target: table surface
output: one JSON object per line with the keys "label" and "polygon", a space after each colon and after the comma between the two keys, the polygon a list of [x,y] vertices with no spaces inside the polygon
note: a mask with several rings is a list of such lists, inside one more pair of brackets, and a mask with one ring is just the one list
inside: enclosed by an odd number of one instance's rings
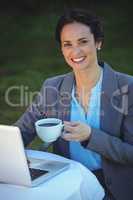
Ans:
{"label": "table surface", "polygon": [[102,200],[104,196],[104,191],[102,187],[99,183],[95,176],[89,170],[79,163],[65,158],[51,153],[38,151],[28,150],[25,152],[30,156],[34,158],[42,158],[50,160],[64,161],[70,163],[70,167],[56,176],[50,179],[36,187],[30,188],[25,187],[23,186],[19,186],[7,184],[0,184],[0,200],[5,200],[3,199],[10,200],[45,200],[43,199],[50,200]]}

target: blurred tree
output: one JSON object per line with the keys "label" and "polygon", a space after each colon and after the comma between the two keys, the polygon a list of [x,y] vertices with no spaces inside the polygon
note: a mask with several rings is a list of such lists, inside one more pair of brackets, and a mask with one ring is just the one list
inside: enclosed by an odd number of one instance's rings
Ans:
{"label": "blurred tree", "polygon": [[[0,12],[18,12],[27,13],[29,14],[33,12],[37,12],[38,13],[43,11],[48,12],[50,11],[61,10],[67,7],[79,7],[84,8],[93,6],[97,5],[110,4],[115,3],[116,5],[120,5],[120,7],[125,7],[126,10],[127,6],[130,10],[132,1],[128,0],[129,1],[121,0],[116,0],[118,1],[112,0],[108,1],[108,0],[71,0],[50,0],[46,2],[47,1],[41,0],[1,0],[0,5]],[[126,8],[125,6],[126,4]]]}

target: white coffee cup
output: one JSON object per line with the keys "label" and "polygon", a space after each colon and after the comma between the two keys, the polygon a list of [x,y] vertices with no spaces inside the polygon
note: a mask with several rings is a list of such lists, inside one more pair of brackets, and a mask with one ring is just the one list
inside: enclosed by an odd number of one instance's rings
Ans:
{"label": "white coffee cup", "polygon": [[62,130],[64,126],[62,122],[62,120],[55,118],[45,118],[47,119],[42,119],[35,122],[35,126],[37,134],[41,140],[42,139],[44,142],[48,143],[56,141],[58,137],[62,134]]}

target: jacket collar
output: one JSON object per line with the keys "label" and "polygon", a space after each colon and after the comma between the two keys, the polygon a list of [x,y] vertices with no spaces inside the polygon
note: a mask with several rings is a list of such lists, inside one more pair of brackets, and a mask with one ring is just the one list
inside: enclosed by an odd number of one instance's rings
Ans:
{"label": "jacket collar", "polygon": [[[117,82],[116,75],[115,71],[106,63],[100,63],[100,65],[103,69],[103,73],[102,88],[102,94],[106,94],[105,95],[108,99],[112,98],[114,92],[117,90],[118,86]],[[70,73],[66,76],[65,77],[60,88],[60,97],[63,98],[64,98],[64,104],[67,107],[69,107],[70,102],[71,98],[71,94],[73,85],[75,81],[74,77],[74,73],[72,72]],[[70,94],[69,98],[65,98],[68,94]],[[65,103],[66,100],[66,105]]]}

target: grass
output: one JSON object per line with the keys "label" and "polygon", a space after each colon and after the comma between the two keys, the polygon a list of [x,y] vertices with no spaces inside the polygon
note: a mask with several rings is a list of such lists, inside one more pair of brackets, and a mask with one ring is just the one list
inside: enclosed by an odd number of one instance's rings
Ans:
{"label": "grass", "polygon": [[[56,43],[54,39],[54,32],[56,23],[59,15],[61,11],[56,12],[44,14],[34,16],[10,15],[5,15],[1,16],[0,21],[1,32],[0,43],[0,73],[1,77],[0,92],[0,103],[1,107],[0,112],[0,123],[7,124],[11,124],[16,121],[19,117],[25,110],[27,106],[19,106],[13,107],[9,106],[5,100],[5,93],[9,87],[14,86],[27,86],[29,92],[39,91],[40,88],[44,80],[48,77],[64,73],[69,71],[69,67],[67,67],[63,59]],[[113,66],[114,69],[133,75],[133,62],[132,58],[133,48],[132,43],[133,45],[133,29],[130,24],[132,18],[130,15],[130,7],[128,11],[126,6],[122,8],[115,4],[105,4],[92,5],[92,10],[96,11],[98,15],[102,17],[104,21],[105,33],[105,42],[101,54],[101,58]],[[12,102],[18,103],[20,98],[19,89],[12,92],[10,97]],[[38,140],[33,143],[32,147],[36,147],[36,145],[40,144],[40,140]]]}

